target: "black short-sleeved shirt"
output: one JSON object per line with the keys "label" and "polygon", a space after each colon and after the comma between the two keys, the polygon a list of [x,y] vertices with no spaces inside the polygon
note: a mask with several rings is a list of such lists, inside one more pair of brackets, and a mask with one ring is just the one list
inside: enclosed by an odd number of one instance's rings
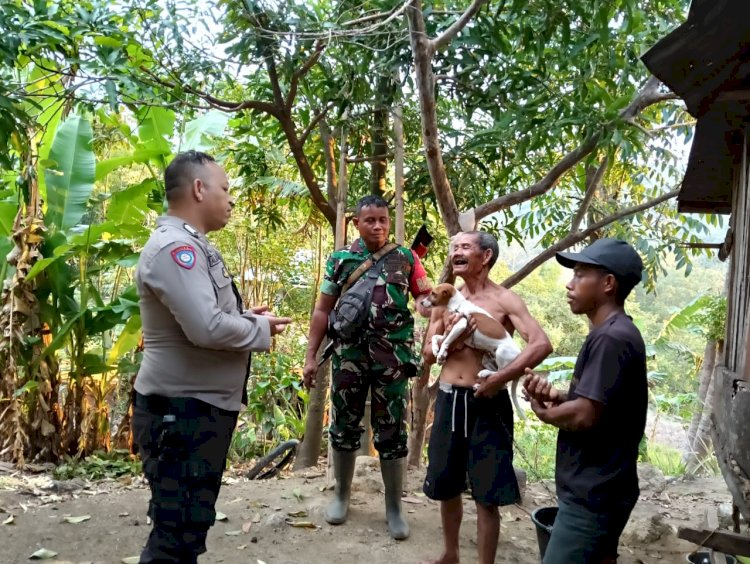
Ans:
{"label": "black short-sleeved shirt", "polygon": [[639,331],[628,315],[616,313],[589,334],[578,356],[568,396],[569,400],[584,397],[603,404],[600,420],[592,429],[574,432],[562,430],[558,433],[556,476],[557,495],[562,500],[584,505],[594,511],[613,504],[635,503],[639,494],[637,471],[638,446],[644,434],[647,411],[647,377],[645,344]]}

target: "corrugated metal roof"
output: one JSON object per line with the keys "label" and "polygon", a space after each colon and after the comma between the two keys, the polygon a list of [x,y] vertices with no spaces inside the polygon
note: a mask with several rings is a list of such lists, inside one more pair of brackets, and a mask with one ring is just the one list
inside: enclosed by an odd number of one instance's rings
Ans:
{"label": "corrugated metal roof", "polygon": [[743,67],[750,57],[750,2],[746,0],[694,0],[687,21],[661,40],[642,56],[643,61],[650,71],[684,100],[690,113],[698,118],[707,112],[718,95],[724,91],[750,86],[747,80],[748,73]]}

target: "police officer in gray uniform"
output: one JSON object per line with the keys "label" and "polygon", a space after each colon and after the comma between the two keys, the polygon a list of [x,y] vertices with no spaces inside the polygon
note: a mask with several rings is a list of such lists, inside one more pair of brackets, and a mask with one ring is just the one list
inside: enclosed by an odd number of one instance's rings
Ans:
{"label": "police officer in gray uniform", "polygon": [[250,352],[269,350],[272,336],[281,332],[291,319],[274,317],[263,306],[244,313],[242,301],[219,252],[208,241],[204,234],[223,228],[228,222],[233,205],[225,172],[208,154],[192,151],[177,155],[165,171],[165,188],[169,211],[157,220],[157,227],[142,251],[136,271],[144,338],[144,358],[134,384],[133,432],[152,493],[148,513],[154,525],[140,559],[141,563],[169,562],[196,563],[198,554],[205,552],[205,538],[215,519],[215,504],[230,442],[245,392]]}

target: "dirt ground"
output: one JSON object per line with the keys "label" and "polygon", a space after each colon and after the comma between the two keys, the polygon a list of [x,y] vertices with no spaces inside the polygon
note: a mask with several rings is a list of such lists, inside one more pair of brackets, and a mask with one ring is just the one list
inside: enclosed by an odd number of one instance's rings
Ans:
{"label": "dirt ground", "polygon": [[[403,501],[412,532],[410,539],[399,543],[389,538],[384,519],[382,485],[376,459],[360,458],[355,478],[353,500],[348,523],[338,527],[327,525],[322,514],[330,494],[323,469],[265,481],[246,481],[237,468],[227,473],[216,510],[227,516],[213,527],[208,537],[208,552],[200,559],[200,563],[347,563],[361,561],[376,564],[416,563],[438,555],[442,546],[438,506],[421,495],[422,471],[410,473]],[[91,483],[76,481],[56,482],[47,474],[22,474],[0,469],[0,550],[1,563],[27,562],[31,554],[43,547],[58,554],[47,562],[89,562],[116,563],[138,555],[149,531],[145,514],[149,493],[141,478]],[[645,467],[642,478],[642,497],[621,540],[621,563],[686,562],[686,555],[696,548],[675,536],[677,526],[700,523],[706,509],[716,510],[719,504],[731,501],[721,477],[668,483],[658,471]],[[528,515],[534,508],[552,504],[551,483],[538,483],[527,486],[522,505],[501,508],[502,522],[497,562],[527,564],[539,562],[535,530]],[[475,562],[476,512],[470,499],[466,498],[464,524],[461,533],[462,562]]]}

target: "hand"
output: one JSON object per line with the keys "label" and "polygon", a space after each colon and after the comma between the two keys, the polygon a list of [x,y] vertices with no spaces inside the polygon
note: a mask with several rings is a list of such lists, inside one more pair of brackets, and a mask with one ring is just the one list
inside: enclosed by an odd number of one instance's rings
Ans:
{"label": "hand", "polygon": [[561,403],[562,397],[560,391],[552,387],[549,381],[545,378],[533,372],[529,367],[525,369],[526,376],[523,383],[524,397],[528,402],[532,399],[544,404],[548,403],[557,404]]}
{"label": "hand", "polygon": [[489,398],[494,397],[503,386],[499,373],[495,373],[494,375],[481,379],[478,385],[475,385],[475,391],[474,396],[480,398]]}
{"label": "hand", "polygon": [[316,383],[316,379],[318,368],[315,358],[311,359],[306,359],[305,364],[303,370],[303,385],[308,389],[315,388]]}
{"label": "hand", "polygon": [[542,403],[532,397],[530,400],[530,406],[532,410],[541,422],[547,422],[547,416],[548,408]]}
{"label": "hand", "polygon": [[[467,322],[467,325],[458,338],[453,341],[448,348],[449,352],[463,349],[466,345],[465,341],[471,337],[475,331],[477,326],[476,320],[471,315],[466,318]],[[458,313],[452,313],[447,321],[444,334],[448,335],[456,323],[464,317]]]}
{"label": "hand", "polygon": [[269,322],[270,330],[272,336],[279,334],[292,322],[292,319],[287,317],[277,317],[263,314],[263,316],[267,318]]}
{"label": "hand", "polygon": [[254,315],[265,315],[270,316],[274,315],[269,311],[269,306],[265,305],[260,306],[250,307],[248,311]]}

